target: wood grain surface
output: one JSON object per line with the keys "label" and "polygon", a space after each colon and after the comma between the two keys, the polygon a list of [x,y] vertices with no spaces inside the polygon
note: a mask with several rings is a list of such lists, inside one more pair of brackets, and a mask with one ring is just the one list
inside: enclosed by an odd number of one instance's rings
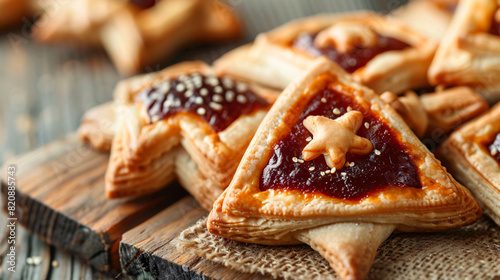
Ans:
{"label": "wood grain surface", "polygon": [[[29,33],[30,27],[35,18],[25,17],[22,25],[14,29],[0,33],[0,163],[48,143],[64,137],[77,129],[81,117],[85,111],[94,106],[112,100],[112,92],[116,82],[123,78],[118,75],[105,53],[99,50],[89,50],[75,49],[65,46],[47,46],[36,44]],[[266,31],[290,20],[319,13],[336,12],[365,9],[387,12],[408,1],[405,0],[310,0],[227,0],[241,15],[246,25],[247,35],[243,40],[232,44],[205,46],[192,46],[180,51],[170,60],[146,67],[145,72],[155,71],[176,62],[191,59],[200,59],[209,63],[227,51],[239,45],[252,41],[258,33]],[[0,279],[109,279],[107,275],[99,272],[67,252],[60,251],[31,235],[21,227],[18,227],[16,237],[17,273],[7,273],[5,234],[0,230],[0,251],[2,258],[0,269]],[[42,257],[41,264],[28,264],[29,259]],[[0,225],[6,224],[6,217],[0,212]],[[56,261],[58,265],[52,266],[52,261]],[[29,170],[18,170],[29,174]],[[2,176],[6,171],[0,170]]]}
{"label": "wood grain surface", "polygon": [[[107,166],[109,155],[92,149],[78,140],[76,136],[70,136],[41,147],[23,156],[7,161],[8,165],[15,165],[19,171],[17,175],[16,204],[16,218],[29,232],[33,233],[47,243],[63,249],[90,264],[99,270],[109,271],[115,275],[121,270],[118,260],[118,242],[121,238],[122,234],[140,224],[165,207],[173,203],[187,194],[179,185],[174,184],[162,192],[133,199],[108,199],[104,193],[104,174]],[[2,193],[6,201],[6,182],[5,177],[2,181]]]}

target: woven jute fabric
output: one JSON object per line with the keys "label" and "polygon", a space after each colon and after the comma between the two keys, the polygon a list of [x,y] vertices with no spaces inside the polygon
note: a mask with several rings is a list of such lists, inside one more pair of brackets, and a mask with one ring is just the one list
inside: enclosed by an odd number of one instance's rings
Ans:
{"label": "woven jute fabric", "polygon": [[[458,230],[436,233],[393,233],[380,247],[369,275],[367,279],[489,279],[500,280],[500,227],[495,224],[488,218],[482,218],[478,223]],[[182,232],[177,241],[179,250],[222,264],[229,268],[248,273],[261,273],[275,278],[292,279],[338,279],[326,260],[315,251],[306,245],[288,246],[266,246],[236,242],[209,233],[206,227],[206,219],[202,219],[192,226]]]}

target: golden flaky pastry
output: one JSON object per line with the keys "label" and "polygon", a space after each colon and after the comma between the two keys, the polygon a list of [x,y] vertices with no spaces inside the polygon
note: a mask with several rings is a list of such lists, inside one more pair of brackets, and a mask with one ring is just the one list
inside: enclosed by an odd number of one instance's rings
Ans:
{"label": "golden flaky pastry", "polygon": [[56,42],[69,42],[85,46],[103,46],[121,73],[126,74],[132,74],[142,70],[147,66],[154,67],[160,61],[171,55],[178,49],[186,44],[234,39],[241,35],[241,23],[232,9],[225,4],[217,0],[171,0],[151,1],[89,0],[76,0],[61,4],[54,11],[43,16],[33,29],[33,37],[39,41],[51,43]]}
{"label": "golden flaky pastry", "polygon": [[393,11],[389,14],[389,18],[402,24],[420,34],[438,43],[439,43],[445,34],[453,16],[455,10],[459,0],[412,0],[412,1]]}
{"label": "golden flaky pastry", "polygon": [[[415,136],[397,113],[388,105],[382,102],[373,91],[354,82],[351,76],[325,58],[320,58],[303,77],[286,88],[280,96],[258,129],[243,158],[230,185],[216,201],[207,221],[207,227],[211,233],[242,242],[272,245],[289,244],[305,242],[324,256],[342,279],[362,279],[368,274],[378,247],[394,231],[434,231],[450,229],[473,223],[481,216],[481,209],[470,193],[452,178],[429,151]],[[307,161],[301,156],[305,146],[316,138],[304,125],[304,120],[312,116],[319,116],[334,120],[346,116],[355,122],[356,117],[350,112],[357,112],[363,115],[362,124],[355,134],[372,142],[372,149],[368,154],[346,153],[345,165],[339,169],[330,167],[323,156]],[[332,128],[324,128],[329,133],[333,133]]]}
{"label": "golden flaky pastry", "polygon": [[78,130],[78,135],[81,140],[88,143],[96,149],[103,151],[110,151],[113,138],[115,134],[116,130],[115,107],[113,102],[108,102],[95,107],[86,112],[82,118],[80,126]]}
{"label": "golden flaky pastry", "polygon": [[250,84],[243,83],[229,76],[215,76],[213,69],[201,62],[184,62],[155,73],[125,80],[118,85],[115,93],[118,127],[117,133],[113,141],[110,161],[106,175],[106,194],[112,198],[143,195],[159,190],[176,178],[192,193],[202,206],[210,208],[213,202],[229,183],[244,152],[258,126],[276,97],[276,93]]}
{"label": "golden flaky pastry", "polygon": [[303,73],[316,57],[324,55],[335,61],[346,70],[352,73],[355,79],[372,88],[378,93],[390,91],[398,94],[412,88],[419,88],[427,85],[426,73],[436,47],[435,43],[405,28],[396,22],[388,21],[384,16],[368,12],[354,12],[356,13],[320,15],[293,21],[266,33],[259,35],[253,44],[230,52],[215,62],[214,66],[220,71],[263,83],[267,86],[282,89]]}
{"label": "golden flaky pastry", "polygon": [[453,176],[463,184],[468,187],[482,205],[484,210],[496,223],[500,225],[500,103],[481,117],[469,122],[456,131],[437,149],[437,155],[443,162]]}
{"label": "golden flaky pastry", "polygon": [[488,101],[493,102],[500,100],[500,14],[497,0],[464,0],[459,3],[449,28],[439,46],[429,71],[429,78],[432,84],[458,85],[468,85],[478,90]]}

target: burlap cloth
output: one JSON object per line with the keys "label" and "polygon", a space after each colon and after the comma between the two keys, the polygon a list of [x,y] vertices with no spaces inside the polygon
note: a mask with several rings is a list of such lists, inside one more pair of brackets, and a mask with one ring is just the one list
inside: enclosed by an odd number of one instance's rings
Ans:
{"label": "burlap cloth", "polygon": [[[495,224],[488,218],[483,218],[475,224],[462,229],[439,233],[395,233],[385,241],[379,249],[368,279],[489,279],[500,280],[500,227]],[[326,260],[315,251],[306,245],[288,246],[266,246],[240,243],[209,234],[205,225],[206,219],[202,219],[191,227],[183,231],[177,239],[177,249],[222,264],[232,269],[248,273],[254,273],[258,272],[275,278],[294,279],[338,279]]]}

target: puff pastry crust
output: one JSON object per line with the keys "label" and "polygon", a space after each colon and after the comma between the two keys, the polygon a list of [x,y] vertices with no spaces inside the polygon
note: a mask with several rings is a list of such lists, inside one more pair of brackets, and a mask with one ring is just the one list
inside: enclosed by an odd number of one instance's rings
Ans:
{"label": "puff pastry crust", "polygon": [[113,102],[108,102],[92,108],[83,115],[81,122],[81,124],[78,130],[78,135],[81,140],[90,144],[94,148],[103,151],[110,151],[112,141],[116,131],[115,107]]}
{"label": "puff pastry crust", "polygon": [[[374,253],[383,240],[394,230],[403,231],[435,231],[458,227],[472,223],[481,217],[481,209],[468,190],[454,180],[414,134],[390,105],[383,103],[373,91],[354,82],[352,78],[336,65],[325,58],[319,58],[303,78],[290,85],[280,96],[260,126],[242,160],[230,185],[216,201],[207,221],[207,227],[211,233],[242,242],[275,245],[306,242],[325,256],[343,279],[363,278],[368,272],[373,260]],[[260,190],[266,178],[262,178],[265,169],[275,168],[270,159],[277,148],[275,144],[289,134],[303,112],[313,110],[306,107],[309,101],[328,90],[335,90],[340,93],[339,100],[347,96],[353,100],[353,105],[342,109],[348,112],[358,105],[376,115],[378,120],[388,125],[400,144],[404,146],[418,170],[418,178],[422,188],[402,187],[392,187],[363,196],[358,199],[346,199],[325,194],[320,191],[301,191],[294,182],[281,188]],[[332,169],[331,174],[336,172],[347,178],[354,168],[355,161],[338,170]],[[327,176],[313,165],[309,170],[320,176]],[[372,155],[384,154],[374,144]],[[292,165],[305,163],[301,158],[293,158]],[[333,114],[348,116],[337,108],[333,108]],[[299,180],[292,171],[289,176],[291,181]],[[351,187],[351,192],[357,191],[361,185]],[[289,162],[279,155],[278,162]],[[327,107],[329,101],[321,99]],[[352,232],[347,236],[340,232]],[[364,124],[368,132],[370,125]]]}
{"label": "puff pastry crust", "polygon": [[429,78],[432,84],[459,85],[468,85],[479,91],[490,103],[500,100],[500,48],[500,37],[489,30],[498,23],[498,2],[494,0],[464,0],[459,3],[449,28],[439,46],[429,71]]}
{"label": "puff pastry crust", "polygon": [[144,69],[144,67],[154,65],[172,54],[182,46],[195,42],[213,42],[238,38],[241,34],[241,23],[232,9],[225,4],[217,0],[165,0],[159,1],[152,7],[144,9],[126,1],[114,0],[75,0],[63,4],[53,13],[44,15],[40,21],[33,29],[33,37],[39,41],[48,43],[61,42],[75,43],[79,46],[103,46],[108,53],[120,72],[127,75],[133,74]]}
{"label": "puff pastry crust", "polygon": [[437,149],[436,154],[454,177],[463,184],[468,187],[482,205],[485,213],[491,217],[496,223],[500,225],[500,162],[494,156],[498,155],[499,151],[492,143],[500,133],[500,103],[485,114],[478,118],[464,125],[456,131]]}
{"label": "puff pastry crust", "polygon": [[436,47],[435,43],[380,15],[368,12],[356,12],[348,14],[340,14],[320,15],[293,21],[266,33],[259,35],[253,44],[233,51],[227,54],[214,63],[214,67],[219,71],[252,80],[274,88],[283,89],[295,79],[301,76],[314,59],[308,52],[293,47],[293,42],[302,34],[309,34],[313,37],[317,35],[314,40],[314,46],[329,46],[343,55],[347,51],[354,48],[362,49],[373,46],[384,41],[381,36],[393,38],[409,45],[402,49],[383,52],[375,56],[364,65],[354,71],[353,75],[357,80],[373,89],[378,93],[389,91],[396,93],[401,93],[409,89],[423,87],[427,85],[426,73]]}
{"label": "puff pastry crust", "polygon": [[[216,78],[212,69],[202,62],[188,62],[175,65],[156,73],[132,78],[121,82],[117,87],[115,94],[117,109],[118,131],[113,141],[110,161],[106,175],[106,193],[111,198],[142,195],[156,191],[164,187],[176,177],[200,202],[203,206],[210,207],[215,199],[229,183],[244,152],[258,126],[276,97],[277,93],[251,84],[245,84],[228,76]],[[240,86],[250,91],[268,103],[240,115],[226,127],[217,131],[206,121],[201,118],[201,114],[209,114],[209,106],[226,118],[231,110],[242,110],[236,105],[251,106],[250,102],[240,91]],[[193,113],[183,110],[157,120],[152,113],[153,107],[148,107],[140,95],[151,90],[154,89],[152,94],[161,93],[158,98],[165,98],[163,110],[168,106],[181,106],[178,100],[170,99],[173,95],[172,90],[183,91],[188,104],[200,107]],[[164,87],[173,81],[179,83],[171,90]],[[209,92],[203,83],[209,83],[215,92]],[[191,76],[198,76],[199,81],[192,80],[183,82]],[[227,106],[222,106],[214,101],[221,102],[226,97]],[[203,98],[215,100],[207,105]],[[209,121],[214,119],[213,114]]]}

